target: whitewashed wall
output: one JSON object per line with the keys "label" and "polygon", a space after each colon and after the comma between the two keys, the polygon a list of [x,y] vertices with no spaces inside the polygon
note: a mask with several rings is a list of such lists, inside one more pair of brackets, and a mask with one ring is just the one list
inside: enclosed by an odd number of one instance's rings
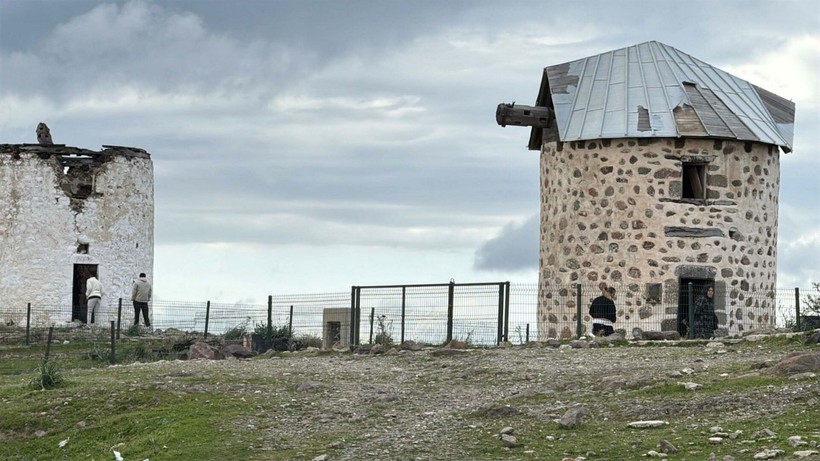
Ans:
{"label": "whitewashed wall", "polygon": [[[26,303],[31,303],[35,324],[59,324],[70,322],[72,314],[72,288],[74,264],[97,264],[100,279],[103,285],[102,314],[97,319],[98,324],[115,318],[118,298],[123,297],[123,320],[130,319],[133,315],[130,299],[131,282],[141,271],[153,275],[154,219],[153,166],[149,155],[133,156],[129,151],[105,150],[104,160],[91,168],[94,175],[93,193],[85,199],[72,198],[64,189],[64,169],[57,155],[48,155],[30,146],[24,149],[17,145],[1,145],[0,150],[0,284],[0,317],[4,320],[25,321]],[[89,243],[89,254],[78,254],[79,243]]]}

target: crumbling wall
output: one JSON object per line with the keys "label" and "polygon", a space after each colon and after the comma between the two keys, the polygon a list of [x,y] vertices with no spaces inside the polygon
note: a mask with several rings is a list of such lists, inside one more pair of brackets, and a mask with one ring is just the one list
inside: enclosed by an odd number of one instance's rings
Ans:
{"label": "crumbling wall", "polygon": [[32,311],[48,310],[48,321],[52,323],[71,321],[74,264],[96,264],[105,292],[102,304],[105,314],[96,321],[105,323],[111,313],[116,313],[117,298],[123,297],[129,306],[131,282],[141,272],[153,273],[153,222],[154,208],[152,163],[149,155],[140,149],[126,148],[107,148],[100,152],[95,152],[61,146],[0,145],[0,287],[0,312],[20,312],[24,317],[27,303],[32,303]]}

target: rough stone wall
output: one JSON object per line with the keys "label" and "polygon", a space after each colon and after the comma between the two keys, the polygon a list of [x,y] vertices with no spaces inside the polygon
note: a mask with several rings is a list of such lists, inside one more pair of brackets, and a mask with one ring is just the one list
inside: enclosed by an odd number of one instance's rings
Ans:
{"label": "rough stone wall", "polygon": [[[645,330],[676,329],[679,278],[713,278],[719,292],[715,300],[720,325],[733,335],[763,324],[774,324],[774,291],[776,284],[776,252],[779,180],[779,152],[775,146],[724,140],[652,138],[603,140],[544,144],[541,153],[541,224],[539,306],[539,338],[574,336],[577,306],[572,286],[583,284],[582,314],[586,329],[590,329],[587,305],[601,281],[619,287],[617,327],[639,327]],[[706,200],[682,199],[682,161],[707,163]]]}
{"label": "rough stone wall", "polygon": [[[154,220],[153,169],[150,157],[135,157],[112,154],[103,156],[93,166],[68,168],[61,163],[59,156],[16,151],[6,147],[0,154],[0,289],[0,320],[25,323],[26,303],[31,303],[35,324],[58,324],[71,322],[74,264],[97,264],[100,281],[103,285],[102,313],[96,322],[107,322],[116,316],[118,297],[124,298],[124,320],[132,316],[130,293],[132,281],[141,271],[153,275],[153,230]],[[88,253],[79,252],[79,244],[88,244]]]}

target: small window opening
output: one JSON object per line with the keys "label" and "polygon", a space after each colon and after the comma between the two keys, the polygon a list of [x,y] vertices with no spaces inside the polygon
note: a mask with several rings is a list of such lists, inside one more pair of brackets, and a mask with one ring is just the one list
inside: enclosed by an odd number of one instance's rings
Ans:
{"label": "small window opening", "polygon": [[80,254],[88,254],[89,250],[89,244],[79,244],[77,248],[77,253]]}
{"label": "small window opening", "polygon": [[682,198],[697,199],[705,199],[706,195],[706,164],[685,163],[683,164],[682,179],[683,184],[682,191]]}

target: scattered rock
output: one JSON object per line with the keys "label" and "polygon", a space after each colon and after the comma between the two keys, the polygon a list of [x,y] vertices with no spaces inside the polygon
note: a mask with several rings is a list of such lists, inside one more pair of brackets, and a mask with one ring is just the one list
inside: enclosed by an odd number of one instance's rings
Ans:
{"label": "scattered rock", "polygon": [[454,339],[449,342],[445,347],[449,349],[458,349],[460,350],[467,349],[467,345],[466,342]]}
{"label": "scattered rock", "polygon": [[645,456],[652,457],[656,457],[665,458],[667,457],[666,453],[660,453],[654,450],[651,450],[647,452]]}
{"label": "scattered rock", "polygon": [[778,435],[776,433],[767,428],[764,428],[763,430],[757,431],[752,434],[752,438],[757,440],[774,438]]}
{"label": "scattered rock", "polygon": [[721,437],[709,437],[708,439],[709,443],[715,445],[720,444],[723,442],[723,438]]}
{"label": "scattered rock", "polygon": [[501,435],[510,434],[510,436],[513,432],[513,428],[508,426],[503,428],[502,428],[500,432],[498,433]]}
{"label": "scattered rock", "polygon": [[400,346],[400,350],[418,351],[422,350],[422,346],[415,342],[416,341],[409,340],[405,340],[407,341],[402,342]]}
{"label": "scattered rock", "polygon": [[682,385],[686,390],[692,391],[696,390],[702,387],[700,384],[692,382],[684,382],[678,384]]}
{"label": "scattered rock", "polygon": [[676,331],[642,331],[642,339],[647,340],[680,340],[680,334]]}
{"label": "scattered rock", "polygon": [[771,459],[785,453],[783,450],[775,449],[764,449],[763,451],[759,452],[754,455],[754,459]]}
{"label": "scattered rock", "polygon": [[508,434],[502,434],[500,437],[502,442],[505,446],[509,448],[513,448],[517,446],[517,441],[516,437]]}
{"label": "scattered rock", "polygon": [[189,360],[199,359],[218,360],[224,359],[223,354],[216,350],[208,344],[203,342],[198,342],[190,346],[187,356]]}
{"label": "scattered rock", "polygon": [[807,337],[805,342],[807,345],[816,344],[820,344],[820,330],[817,330]]}
{"label": "scattered rock", "polygon": [[377,355],[384,354],[386,350],[384,345],[382,344],[374,344],[370,349],[370,354],[373,355]]}
{"label": "scattered rock", "polygon": [[791,447],[796,447],[809,444],[805,441],[803,441],[801,436],[792,436],[788,438],[788,442]]}
{"label": "scattered rock", "polygon": [[658,448],[664,453],[674,453],[679,451],[677,447],[672,444],[672,443],[664,439],[663,439],[659,441]]}
{"label": "scattered rock", "polygon": [[799,451],[796,451],[793,453],[795,457],[800,458],[804,458],[820,454],[820,452],[819,452],[815,450],[803,450]]}
{"label": "scattered rock", "polygon": [[321,454],[323,455],[316,456],[316,457],[311,460],[313,461],[327,461],[330,459],[328,455],[326,454]]}
{"label": "scattered rock", "polygon": [[791,375],[801,373],[820,371],[820,352],[815,352],[796,352],[788,355],[779,363],[773,367],[772,372],[779,375]]}
{"label": "scattered rock", "polygon": [[565,412],[558,422],[558,424],[565,428],[572,428],[580,425],[583,421],[584,416],[589,414],[588,410],[582,406],[571,408]]}
{"label": "scattered rock", "polygon": [[249,358],[253,357],[257,355],[256,353],[240,345],[236,344],[229,344],[222,348],[220,352],[226,357],[231,356],[238,358]]}
{"label": "scattered rock", "polygon": [[34,435],[38,438],[45,437],[43,436],[47,435],[47,432],[42,430],[38,430],[34,432]]}
{"label": "scattered rock", "polygon": [[633,428],[654,428],[661,427],[668,424],[668,422],[660,420],[647,420],[643,421],[636,421],[628,423],[627,426]]}

